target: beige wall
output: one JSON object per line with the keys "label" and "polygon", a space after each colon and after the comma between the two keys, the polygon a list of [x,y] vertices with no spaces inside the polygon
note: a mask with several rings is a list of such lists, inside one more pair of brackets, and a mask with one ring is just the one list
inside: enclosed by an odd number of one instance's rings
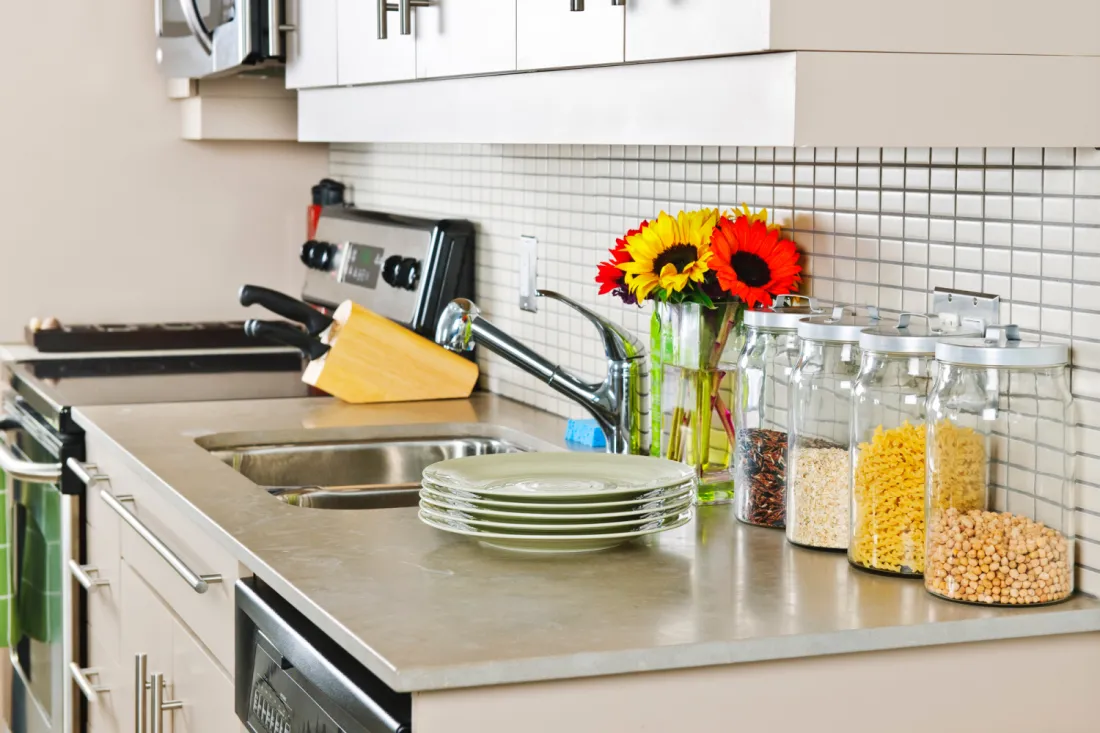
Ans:
{"label": "beige wall", "polygon": [[5,2],[5,39],[0,45],[0,341],[21,340],[22,325],[31,317],[53,315],[72,322],[215,319],[239,316],[244,312],[235,305],[235,289],[245,280],[293,290],[301,287],[301,269],[295,254],[303,234],[309,186],[326,173],[326,148],[288,143],[190,143],[179,140],[180,118],[155,67],[151,0],[112,1]]}

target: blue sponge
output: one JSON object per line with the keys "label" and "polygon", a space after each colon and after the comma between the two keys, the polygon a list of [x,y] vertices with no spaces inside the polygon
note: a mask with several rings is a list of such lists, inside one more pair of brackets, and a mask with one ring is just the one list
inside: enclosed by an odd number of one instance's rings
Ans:
{"label": "blue sponge", "polygon": [[566,441],[594,448],[602,448],[607,446],[606,437],[595,419],[570,419],[567,425],[565,437]]}

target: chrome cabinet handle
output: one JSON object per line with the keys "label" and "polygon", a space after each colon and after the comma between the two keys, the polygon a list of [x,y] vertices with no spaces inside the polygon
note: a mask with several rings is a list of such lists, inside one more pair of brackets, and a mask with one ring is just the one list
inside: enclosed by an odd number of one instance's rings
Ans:
{"label": "chrome cabinet handle", "polygon": [[[19,480],[29,482],[51,483],[59,481],[61,474],[61,467],[59,463],[38,463],[19,458],[4,438],[0,435],[0,469],[13,478]],[[0,415],[0,420],[6,421],[10,419],[5,415]]]}
{"label": "chrome cabinet handle", "polygon": [[164,36],[164,26],[162,0],[153,0],[154,8],[154,26],[157,39]]}
{"label": "chrome cabinet handle", "polygon": [[164,700],[164,675],[160,673],[154,673],[151,678],[152,706],[152,733],[163,733],[164,729],[163,720],[164,711],[176,710],[183,707],[183,702],[178,700]]}
{"label": "chrome cabinet handle", "polygon": [[146,681],[147,665],[147,654],[136,654],[135,659],[134,684],[134,718],[135,722],[134,733],[146,733],[147,704],[146,690],[150,687]]}
{"label": "chrome cabinet handle", "polygon": [[[576,12],[585,10],[585,0],[570,0],[570,10]],[[611,6],[626,6],[626,0],[611,0]]]}
{"label": "chrome cabinet handle", "polygon": [[65,464],[74,475],[87,487],[91,487],[93,484],[105,481],[109,481],[109,477],[105,474],[100,473],[95,463],[84,463],[78,460],[74,457],[69,457]]}
{"label": "chrome cabinet handle", "polygon": [[[285,52],[284,43],[284,34],[292,33],[297,31],[297,24],[287,23],[283,15],[285,7],[284,3],[288,3],[292,0],[267,0],[268,16],[270,20],[270,29],[268,37],[268,56],[275,58],[282,58]],[[300,17],[300,3],[307,0],[298,0],[297,10]]]}
{"label": "chrome cabinet handle", "polygon": [[100,587],[109,585],[109,580],[97,577],[92,577],[92,573],[98,575],[98,571],[95,567],[81,565],[74,560],[70,559],[68,563],[71,574],[84,589],[86,591],[90,593],[96,592]]}
{"label": "chrome cabinet handle", "polygon": [[212,51],[212,39],[203,24],[194,0],[179,0],[181,9],[188,27],[192,34],[209,55]]}
{"label": "chrome cabinet handle", "polygon": [[388,36],[388,12],[396,12],[400,13],[400,34],[405,35],[411,35],[412,31],[411,23],[412,17],[412,9],[416,7],[426,7],[431,4],[430,0],[401,0],[397,3],[390,3],[385,0],[377,0],[377,18],[378,40],[386,40]]}
{"label": "chrome cabinet handle", "polygon": [[100,498],[112,509],[140,536],[189,584],[194,591],[200,594],[205,593],[208,589],[209,584],[222,582],[223,578],[220,574],[199,575],[193,571],[145,525],[141,522],[139,518],[123,506],[122,502],[132,502],[134,497],[126,496],[115,496],[105,491],[100,491]]}
{"label": "chrome cabinet handle", "polygon": [[85,698],[89,704],[96,704],[98,701],[98,696],[100,692],[108,691],[108,687],[91,682],[88,678],[92,676],[99,676],[98,670],[94,668],[88,668],[82,669],[74,662],[69,663],[69,671],[73,680],[80,689]]}

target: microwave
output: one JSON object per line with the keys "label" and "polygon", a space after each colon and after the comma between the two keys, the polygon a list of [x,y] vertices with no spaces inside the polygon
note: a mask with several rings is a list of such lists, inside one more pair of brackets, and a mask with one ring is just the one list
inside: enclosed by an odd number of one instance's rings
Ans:
{"label": "microwave", "polygon": [[290,0],[153,0],[155,30],[157,38],[156,60],[161,73],[166,77],[199,79],[281,66],[285,61],[285,33],[291,28],[284,23],[285,4]]}

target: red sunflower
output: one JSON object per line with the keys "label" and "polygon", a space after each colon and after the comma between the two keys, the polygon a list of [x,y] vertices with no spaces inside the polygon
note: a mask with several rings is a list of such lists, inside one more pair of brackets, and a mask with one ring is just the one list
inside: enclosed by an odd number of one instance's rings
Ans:
{"label": "red sunflower", "polygon": [[738,297],[751,308],[759,304],[770,306],[774,295],[792,293],[800,279],[799,255],[793,242],[781,238],[778,228],[771,230],[761,221],[752,221],[745,215],[732,220],[722,217],[713,233],[711,244],[713,256],[709,263],[711,269],[715,272],[720,285],[726,292]]}
{"label": "red sunflower", "polygon": [[630,295],[624,281],[626,273],[619,268],[620,264],[632,261],[631,255],[626,250],[627,240],[632,236],[638,234],[649,225],[649,221],[643,221],[638,229],[629,230],[622,238],[616,239],[616,246],[610,250],[611,259],[598,264],[598,273],[595,279],[600,286],[599,295],[614,292],[625,301],[632,304],[637,300]]}

